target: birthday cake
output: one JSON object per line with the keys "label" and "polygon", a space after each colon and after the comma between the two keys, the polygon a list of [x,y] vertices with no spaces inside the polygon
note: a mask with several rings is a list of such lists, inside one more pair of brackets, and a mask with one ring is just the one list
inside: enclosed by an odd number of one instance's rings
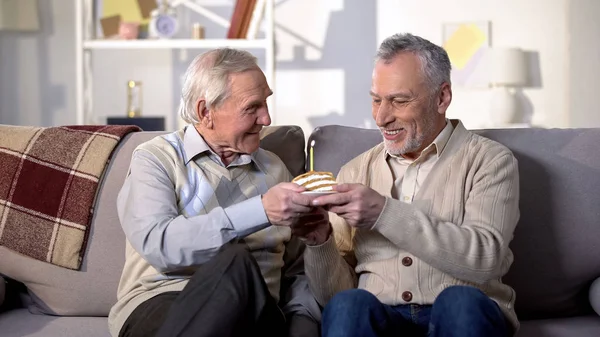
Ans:
{"label": "birthday cake", "polygon": [[331,172],[317,171],[311,171],[304,174],[298,176],[291,181],[304,187],[309,191],[316,192],[329,192],[333,190],[332,187],[337,184],[335,178]]}

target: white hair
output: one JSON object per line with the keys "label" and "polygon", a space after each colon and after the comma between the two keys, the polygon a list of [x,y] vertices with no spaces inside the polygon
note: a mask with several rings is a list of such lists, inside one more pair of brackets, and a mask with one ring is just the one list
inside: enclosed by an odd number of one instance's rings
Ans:
{"label": "white hair", "polygon": [[206,108],[218,108],[230,95],[229,74],[239,73],[258,68],[257,62],[257,58],[250,53],[246,51],[228,48],[219,48],[204,53],[197,56],[191,63],[185,73],[179,109],[179,114],[182,119],[188,123],[195,124],[200,123],[198,115],[196,111],[196,105],[199,99],[203,98],[206,102]]}
{"label": "white hair", "polygon": [[425,76],[426,83],[432,91],[437,91],[440,85],[445,82],[451,84],[450,74],[451,70],[451,64],[447,52],[441,47],[421,37],[407,33],[405,34],[395,34],[385,39],[381,44],[377,52],[376,61],[390,62],[399,54],[405,52],[412,52],[420,59],[421,63],[422,71]]}

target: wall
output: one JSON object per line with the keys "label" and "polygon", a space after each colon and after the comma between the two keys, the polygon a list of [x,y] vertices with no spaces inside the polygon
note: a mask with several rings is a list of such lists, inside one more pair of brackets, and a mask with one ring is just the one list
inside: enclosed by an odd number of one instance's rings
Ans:
{"label": "wall", "polygon": [[[300,124],[307,133],[318,125],[334,123],[372,128],[368,94],[373,57],[378,43],[392,33],[409,31],[441,44],[442,23],[489,19],[492,23],[492,46],[520,46],[537,56],[540,69],[538,87],[525,90],[525,97],[534,113],[534,123],[542,126],[565,127],[573,123],[581,124],[590,116],[580,113],[570,119],[567,109],[578,107],[583,103],[569,100],[569,83],[575,81],[579,75],[568,76],[569,59],[586,55],[585,41],[567,40],[568,30],[586,31],[586,21],[574,23],[596,0],[571,0],[586,2],[588,7],[577,7],[580,11],[567,11],[569,0],[386,0],[370,1],[348,0],[278,0],[276,5],[277,67],[274,114],[277,124]],[[75,123],[74,84],[74,8],[72,0],[40,0],[43,30],[37,33],[23,34],[0,32],[0,123],[43,125]],[[180,76],[193,56],[202,51],[94,51],[94,108],[100,123],[106,115],[125,114],[126,80],[137,79],[144,83],[143,107],[145,115],[167,115],[170,129],[177,125],[176,110],[180,87]],[[485,89],[455,89],[449,116],[463,119],[468,127],[480,127],[486,123],[489,109],[489,91]],[[199,0],[226,18],[231,14],[231,0]],[[207,37],[223,36],[226,30],[208,25]],[[192,15],[181,13],[184,26],[200,19]],[[593,82],[581,82],[580,88],[594,86]],[[589,99],[584,107],[591,112]],[[258,52],[259,59],[263,62],[265,56]],[[583,67],[578,74],[586,74]]]}
{"label": "wall", "polygon": [[570,67],[569,76],[570,87],[569,98],[569,125],[573,127],[600,127],[600,110],[598,106],[598,79],[600,75],[600,41],[597,36],[600,31],[600,1],[596,0],[569,0],[568,21],[569,34],[568,45],[568,54]]}
{"label": "wall", "polygon": [[[551,127],[568,125],[566,88],[568,81],[566,65],[568,58],[566,39],[567,30],[565,13],[568,0],[461,0],[447,1],[431,0],[409,1],[380,0],[378,11],[378,40],[399,31],[406,31],[415,33],[429,39],[435,43],[441,44],[442,23],[487,20],[491,21],[491,46],[521,47],[526,50],[538,53],[541,70],[541,88],[528,89],[523,92],[530,101],[533,109],[533,123]],[[488,90],[463,89],[455,87],[453,101],[449,110],[449,116],[463,119],[468,127],[479,127],[486,124],[489,108],[490,94]]]}
{"label": "wall", "polygon": [[[369,88],[372,56],[376,47],[376,1],[362,2],[351,0],[345,6],[343,0],[281,0],[276,3],[277,68],[275,93],[274,120],[279,124],[300,124],[307,134],[315,126],[325,123],[334,123],[364,126],[363,111],[368,111],[368,102],[365,98]],[[0,31],[0,123],[12,124],[51,125],[75,123],[74,81],[75,77],[74,2],[70,0],[50,0],[40,2],[43,26],[40,32],[25,35]],[[93,52],[93,104],[94,118],[90,123],[103,123],[106,116],[123,115],[126,109],[126,82],[131,79],[143,82],[143,116],[166,116],[168,128],[173,129],[178,123],[176,113],[181,85],[181,76],[189,63],[202,50],[172,51],[165,50],[139,51],[100,50]],[[226,29],[210,23],[193,13],[180,9],[179,13],[182,26],[177,37],[187,37],[192,24],[199,21],[205,24],[208,38],[226,36]],[[230,17],[232,10],[231,0],[197,0],[224,18]],[[264,65],[264,51],[252,50],[258,57],[260,65]]]}
{"label": "wall", "polygon": [[71,1],[65,0],[39,1],[41,31],[24,33],[20,32],[0,31],[0,123],[7,124],[34,125],[58,125],[75,123],[75,69],[73,65],[75,60],[74,45],[74,9]]}
{"label": "wall", "polygon": [[[284,124],[298,124],[309,130],[316,126],[333,123],[366,127],[372,127],[368,94],[373,55],[378,44],[385,38],[397,32],[413,32],[441,45],[443,22],[491,21],[491,46],[520,47],[527,51],[530,58],[530,88],[523,90],[522,101],[533,116],[533,124],[548,127],[569,127],[568,108],[568,83],[567,22],[566,11],[568,0],[456,0],[452,1],[430,0],[381,0],[375,1],[332,1],[340,7],[321,5],[320,12],[330,11],[330,23],[321,34],[326,38],[318,39],[319,33],[313,32],[317,44],[303,43],[295,53],[301,56],[320,46],[318,42],[325,40],[321,53],[315,51],[314,61],[306,63],[302,70],[289,71],[284,67],[286,54],[279,52],[277,104],[277,122]],[[449,117],[462,119],[468,128],[489,127],[490,93],[488,89],[455,88],[453,102],[448,113]],[[278,22],[296,22],[280,7],[277,12]],[[282,44],[287,43],[286,36],[281,34],[277,36]],[[370,29],[368,22],[375,22],[376,30]],[[296,8],[297,16],[302,16],[303,12]],[[335,24],[344,23],[343,29]],[[318,64],[317,69],[309,65]]]}
{"label": "wall", "polygon": [[370,100],[369,93],[373,59],[377,45],[376,23],[378,2],[374,1],[338,0],[321,1],[317,0],[291,0],[287,2],[281,2],[277,9],[277,26],[278,56],[276,86],[276,123],[300,125],[307,134],[319,125],[338,124],[365,127],[371,126]]}

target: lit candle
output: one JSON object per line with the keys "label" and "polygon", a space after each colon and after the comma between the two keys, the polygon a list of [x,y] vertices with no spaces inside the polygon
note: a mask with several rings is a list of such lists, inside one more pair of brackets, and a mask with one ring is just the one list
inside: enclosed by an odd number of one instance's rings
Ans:
{"label": "lit candle", "polygon": [[315,144],[315,140],[312,140],[310,144],[310,151],[309,149],[310,155],[310,171],[314,171],[314,153],[313,148]]}

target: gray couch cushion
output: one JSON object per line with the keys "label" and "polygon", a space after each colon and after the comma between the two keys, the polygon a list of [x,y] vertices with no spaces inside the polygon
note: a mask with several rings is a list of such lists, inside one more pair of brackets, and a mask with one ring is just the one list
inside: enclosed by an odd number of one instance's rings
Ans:
{"label": "gray couch cushion", "polygon": [[[507,146],[513,151],[519,162],[521,189],[521,216],[511,247],[515,255],[515,261],[504,281],[517,291],[516,310],[520,319],[547,317],[563,317],[592,313],[588,300],[588,286],[600,273],[600,246],[597,241],[600,236],[600,182],[600,152],[597,147],[600,142],[600,129],[574,129],[556,130],[534,129],[509,129],[505,130],[487,130],[478,132]],[[342,165],[362,152],[380,142],[381,138],[379,131],[337,126],[326,126],[315,129],[308,141],[315,140],[315,169],[337,173]]]}
{"label": "gray couch cushion", "polygon": [[264,128],[261,134],[261,148],[268,150],[276,154],[285,164],[292,175],[296,176],[304,172],[305,160],[304,150],[305,142],[304,134],[301,128],[296,126],[274,126]]}
{"label": "gray couch cushion", "polygon": [[[165,132],[141,132],[128,135],[117,149],[101,184],[101,189],[97,201],[87,249],[83,262],[81,271],[74,271],[25,257],[0,246],[0,273],[26,284],[34,304],[29,307],[32,312],[68,316],[107,316],[110,309],[116,301],[117,288],[124,262],[125,252],[125,238],[118,219],[115,200],[127,173],[132,153],[136,146]],[[297,174],[304,169],[304,135],[301,128],[294,126],[265,127],[262,136],[261,147],[271,151],[281,157],[291,172]]]}
{"label": "gray couch cushion", "polygon": [[107,318],[103,317],[64,317],[32,315],[27,309],[20,309],[7,312],[0,315],[0,335],[3,337],[104,337],[110,337],[108,326]]}
{"label": "gray couch cushion", "polygon": [[515,337],[593,337],[600,336],[600,317],[596,316],[584,316],[580,317],[564,318],[527,321],[521,322],[521,328]]}
{"label": "gray couch cushion", "polygon": [[[309,151],[311,140],[316,140],[313,148],[314,154],[314,169],[318,171],[330,171],[336,176],[342,166],[358,155],[374,146],[382,141],[382,136],[378,130],[366,129],[341,126],[323,126],[315,129],[311,134],[307,143],[307,155]],[[309,160],[307,157],[306,164],[306,170],[309,171]]]}
{"label": "gray couch cushion", "polygon": [[504,281],[515,288],[517,296],[516,308],[521,318],[541,318],[574,316],[592,313],[588,298],[588,288],[592,281],[600,275],[600,245],[598,241],[600,234],[600,209],[598,205],[600,198],[600,152],[597,145],[600,141],[600,129],[526,129],[522,130],[493,130],[481,131],[482,135],[498,141],[512,149],[519,162],[521,189],[521,218],[511,246],[515,255],[515,261]]}

